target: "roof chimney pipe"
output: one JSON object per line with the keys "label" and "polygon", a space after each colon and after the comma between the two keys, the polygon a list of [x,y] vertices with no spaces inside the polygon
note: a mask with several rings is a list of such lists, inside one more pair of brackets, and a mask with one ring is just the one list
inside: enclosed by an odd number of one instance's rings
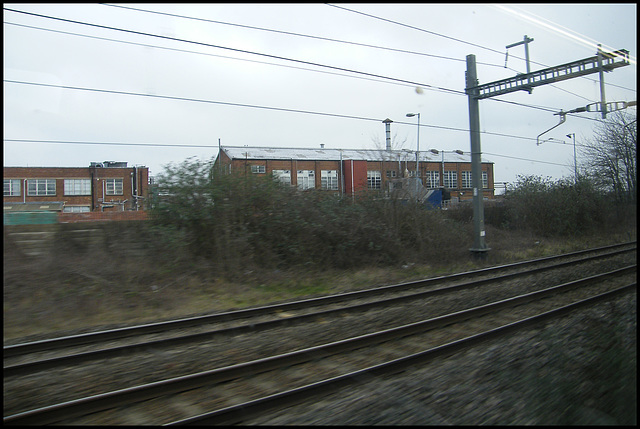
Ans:
{"label": "roof chimney pipe", "polygon": [[388,118],[384,120],[381,122],[385,123],[386,135],[386,150],[389,151],[391,150],[391,142],[390,129],[390,125],[393,121]]}

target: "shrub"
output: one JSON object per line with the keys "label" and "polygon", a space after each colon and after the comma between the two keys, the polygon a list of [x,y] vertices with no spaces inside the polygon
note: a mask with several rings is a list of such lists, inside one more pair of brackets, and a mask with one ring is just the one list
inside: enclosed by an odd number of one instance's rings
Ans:
{"label": "shrub", "polygon": [[268,269],[298,267],[318,269],[356,267],[394,264],[402,262],[442,258],[453,253],[447,249],[458,246],[456,240],[452,241],[443,217],[438,210],[429,211],[411,202],[379,198],[379,194],[366,192],[354,200],[320,190],[302,191],[280,183],[267,176],[229,174],[210,176],[211,164],[188,159],[179,166],[171,166],[157,179],[156,196],[152,210],[152,219],[159,230],[168,237],[182,237],[184,242],[180,245],[196,257],[207,259],[212,265],[229,274],[243,269],[264,268]]}
{"label": "shrub", "polygon": [[538,176],[519,176],[516,185],[508,191],[505,197],[506,212],[504,226],[513,229],[527,229],[544,236],[577,236],[606,226],[608,215],[611,209],[607,196],[597,191],[590,181],[586,179],[573,183],[566,179],[553,181],[549,178],[544,179]]}

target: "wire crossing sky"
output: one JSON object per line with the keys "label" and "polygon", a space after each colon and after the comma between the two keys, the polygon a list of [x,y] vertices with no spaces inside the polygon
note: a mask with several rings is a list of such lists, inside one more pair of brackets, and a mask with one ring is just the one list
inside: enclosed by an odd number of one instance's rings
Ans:
{"label": "wire crossing sky", "polygon": [[[515,76],[526,69],[523,46],[508,49],[508,67],[504,67],[506,46],[522,40],[525,35],[535,40],[529,44],[532,71],[595,56],[594,42],[608,48],[630,50],[632,64],[605,74],[606,101],[636,101],[636,4],[503,5],[359,4],[161,4],[130,6],[91,4],[4,4],[4,166],[87,166],[90,162],[114,160],[149,166],[152,175],[160,173],[164,166],[194,156],[205,160],[215,158],[219,144],[233,146],[359,148],[384,148],[384,119],[390,118],[394,148],[416,150],[417,126],[405,113],[421,113],[420,150],[469,150],[467,97],[464,93],[467,54],[475,54],[480,84]],[[558,178],[573,174],[573,144],[565,135],[575,133],[577,146],[592,137],[599,113],[568,114],[566,122],[547,135],[552,139],[537,147],[535,136],[559,123],[557,113],[600,101],[600,85],[596,74],[581,78],[481,101],[480,111],[483,157],[494,162],[496,182],[513,182],[519,174],[533,174]]]}

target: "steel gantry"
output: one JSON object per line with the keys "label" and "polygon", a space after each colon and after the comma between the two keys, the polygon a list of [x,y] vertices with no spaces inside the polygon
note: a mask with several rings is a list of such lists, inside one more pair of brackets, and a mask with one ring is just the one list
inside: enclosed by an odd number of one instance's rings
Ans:
{"label": "steel gantry", "polygon": [[[521,90],[530,92],[532,88],[539,86],[590,74],[600,72],[599,61],[599,55],[557,66],[547,68],[494,82],[476,86],[472,88],[467,88],[467,94],[472,90],[477,92],[476,99],[482,99]],[[626,50],[621,50],[611,53],[605,53],[601,51],[602,61],[602,69],[607,72],[619,67],[629,65],[629,52]]]}
{"label": "steel gantry", "polygon": [[[594,73],[600,73],[601,102],[597,103],[604,119],[606,117],[607,107],[604,90],[604,73],[629,64],[629,52],[625,49],[612,52],[603,52],[599,44],[597,55],[584,59],[548,68],[485,84],[479,85],[477,76],[475,55],[471,54],[466,57],[467,68],[465,93],[468,95],[472,170],[474,229],[474,243],[470,251],[480,254],[485,254],[489,249],[485,241],[484,215],[481,170],[481,150],[479,116],[479,100],[522,90],[531,93],[534,87],[561,81]],[[524,43],[525,47],[528,42],[533,40],[525,37],[523,41],[513,45]]]}

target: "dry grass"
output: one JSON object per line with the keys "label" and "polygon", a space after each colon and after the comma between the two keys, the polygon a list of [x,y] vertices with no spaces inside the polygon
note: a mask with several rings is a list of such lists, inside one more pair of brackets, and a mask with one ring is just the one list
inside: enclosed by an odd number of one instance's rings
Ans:
{"label": "dry grass", "polygon": [[[352,270],[261,270],[253,268],[236,273],[233,278],[217,273],[207,261],[197,260],[182,261],[158,260],[157,256],[131,257],[119,251],[120,246],[80,248],[59,245],[44,257],[26,257],[7,234],[5,226],[4,267],[4,342],[21,337],[62,335],[67,332],[117,326],[262,305],[277,302],[432,277],[476,268],[566,252],[579,249],[629,240],[627,231],[616,235],[610,233],[573,240],[559,239],[540,239],[528,233],[508,232],[487,226],[487,241],[491,249],[485,260],[476,260],[471,254],[466,243],[462,247],[442,249],[445,260],[405,262],[396,266],[375,266]],[[452,264],[450,255],[458,255]]]}

